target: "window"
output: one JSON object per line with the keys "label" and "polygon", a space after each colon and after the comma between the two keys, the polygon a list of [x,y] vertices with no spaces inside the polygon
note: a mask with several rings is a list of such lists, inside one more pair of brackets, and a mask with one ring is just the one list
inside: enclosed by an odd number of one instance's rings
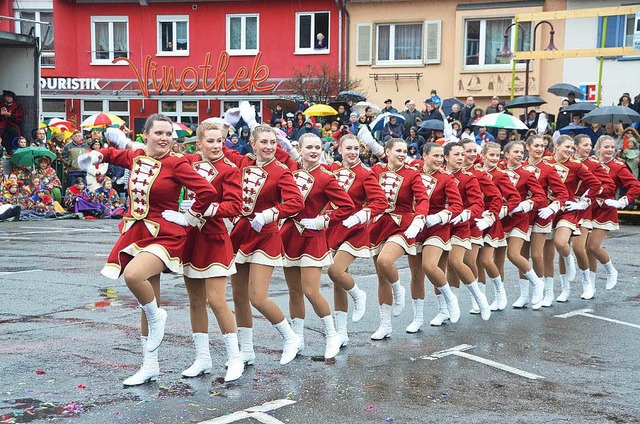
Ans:
{"label": "window", "polygon": [[296,44],[295,53],[300,54],[328,54],[330,49],[330,16],[329,12],[305,12],[296,14],[296,35],[295,40]]}
{"label": "window", "polygon": [[231,55],[254,55],[258,53],[259,47],[259,15],[256,14],[252,15],[227,15],[226,51]]}
{"label": "window", "polygon": [[187,56],[189,53],[189,29],[188,31],[189,21],[188,16],[158,16],[158,23],[157,27],[158,39],[157,51],[160,56],[170,55],[181,56]]}
{"label": "window", "polygon": [[379,24],[376,29],[377,34],[376,43],[377,47],[376,60],[378,64],[402,63],[407,64],[422,64],[422,51],[423,23],[411,23],[409,24]]}
{"label": "window", "polygon": [[159,108],[160,112],[171,118],[175,122],[180,122],[195,130],[197,127],[199,121],[198,108],[198,101],[174,100],[161,100],[159,103]]}
{"label": "window", "polygon": [[[474,19],[465,21],[464,54],[464,69],[497,69],[509,67],[510,60],[499,57],[499,52],[503,49],[504,43],[504,33],[507,27],[514,22],[512,18],[497,18],[493,19]],[[521,28],[518,34],[518,44],[517,51],[531,51],[531,22],[520,22]],[[514,39],[515,39],[515,26],[513,26],[509,38],[511,51],[516,51]]]}
{"label": "window", "polygon": [[53,11],[21,11],[16,13],[16,18],[37,21],[45,22],[49,25],[30,22],[16,21],[16,32],[27,35],[31,35],[40,39],[41,45],[41,66],[46,67],[55,67],[54,46],[54,38],[53,15]]}
{"label": "window", "polygon": [[66,119],[66,107],[64,99],[42,99],[42,120],[46,120],[54,118]]}
{"label": "window", "polygon": [[114,59],[120,57],[128,58],[129,53],[128,40],[128,18],[125,16],[95,16],[91,18],[92,25],[91,29],[92,45],[91,60],[92,64],[111,64]]}
{"label": "window", "polygon": [[[605,47],[633,47],[633,40],[636,21],[634,13],[629,15],[625,15],[609,16],[607,22],[605,45]],[[598,17],[598,31],[596,48],[600,48],[602,40],[602,31],[604,23],[604,17]],[[611,56],[606,59],[620,59],[629,58],[636,59],[640,58],[639,56]]]}
{"label": "window", "polygon": [[124,120],[126,126],[129,126],[129,105],[128,101],[102,100],[82,100],[82,119],[83,121],[90,116],[102,112],[107,112],[112,113]]}

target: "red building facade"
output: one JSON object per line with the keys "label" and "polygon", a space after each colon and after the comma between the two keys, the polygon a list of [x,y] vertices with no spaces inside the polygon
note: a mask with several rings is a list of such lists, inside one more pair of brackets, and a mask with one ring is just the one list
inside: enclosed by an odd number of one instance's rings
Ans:
{"label": "red building facade", "polygon": [[265,121],[271,117],[264,100],[290,94],[286,81],[309,65],[315,66],[325,63],[336,69],[344,69],[343,13],[332,0],[286,1],[210,1],[158,3],[151,0],[108,2],[53,0],[53,11],[55,47],[55,65],[42,68],[42,119],[65,116],[72,121],[80,122],[87,116],[100,111],[108,111],[123,117],[136,132],[140,132],[144,119],[152,113],[162,112],[183,123],[194,124],[208,117],[221,116],[226,108],[237,105],[240,100],[250,100]]}

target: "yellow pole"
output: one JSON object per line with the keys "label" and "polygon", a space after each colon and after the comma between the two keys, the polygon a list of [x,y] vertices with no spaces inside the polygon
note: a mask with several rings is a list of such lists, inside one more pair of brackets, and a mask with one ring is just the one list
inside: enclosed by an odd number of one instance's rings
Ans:
{"label": "yellow pole", "polygon": [[[599,70],[598,81],[597,95],[596,104],[599,108],[601,102],[602,80],[604,60],[604,56],[600,56]],[[601,48],[605,48],[606,44],[606,36],[607,30],[608,16],[604,16],[603,21],[601,36]]]}
{"label": "yellow pole", "polygon": [[[512,60],[512,73],[511,92],[510,99],[513,100],[515,96],[515,87],[516,65],[516,60]],[[515,30],[514,41],[514,50],[512,51],[516,52],[518,47],[519,25],[516,20]]]}

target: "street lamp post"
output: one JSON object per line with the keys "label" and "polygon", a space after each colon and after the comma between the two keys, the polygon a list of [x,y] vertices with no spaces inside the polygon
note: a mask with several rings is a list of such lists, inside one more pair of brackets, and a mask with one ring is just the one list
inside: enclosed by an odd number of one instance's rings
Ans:
{"label": "street lamp post", "polygon": [[[524,34],[524,29],[519,22],[515,22],[506,27],[504,34],[504,43],[502,51],[498,55],[499,57],[510,58],[514,55],[510,48],[509,43],[509,34],[512,27],[517,26]],[[554,44],[554,37],[555,31],[553,26],[549,21],[543,20],[536,24],[533,29],[533,39],[531,51],[535,51],[536,43],[536,34],[538,27],[542,24],[547,24],[550,28],[550,40],[549,44],[545,49],[545,51],[554,50],[558,50]],[[525,95],[529,95],[529,81],[530,59],[526,59],[525,76]],[[521,43],[521,51],[524,50],[524,36]],[[513,79],[512,81],[512,90],[513,88]]]}

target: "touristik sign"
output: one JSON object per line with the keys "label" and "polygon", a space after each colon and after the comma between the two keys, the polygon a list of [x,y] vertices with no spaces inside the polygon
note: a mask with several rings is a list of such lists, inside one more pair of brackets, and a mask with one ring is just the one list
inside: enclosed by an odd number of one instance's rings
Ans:
{"label": "touristik sign", "polygon": [[277,84],[265,83],[269,78],[270,71],[266,65],[259,64],[263,53],[256,54],[250,69],[244,66],[238,67],[233,75],[228,70],[230,58],[228,52],[224,51],[219,54],[215,66],[212,62],[212,56],[210,52],[206,53],[203,62],[196,66],[188,66],[179,71],[173,66],[160,65],[149,54],[144,58],[141,69],[138,65],[128,58],[117,58],[113,60],[113,64],[122,62],[129,65],[139,85],[144,97],[149,97],[151,92],[159,93],[170,91],[178,91],[186,93],[192,93],[197,91],[212,92],[225,92],[234,91],[261,92],[273,90]]}

